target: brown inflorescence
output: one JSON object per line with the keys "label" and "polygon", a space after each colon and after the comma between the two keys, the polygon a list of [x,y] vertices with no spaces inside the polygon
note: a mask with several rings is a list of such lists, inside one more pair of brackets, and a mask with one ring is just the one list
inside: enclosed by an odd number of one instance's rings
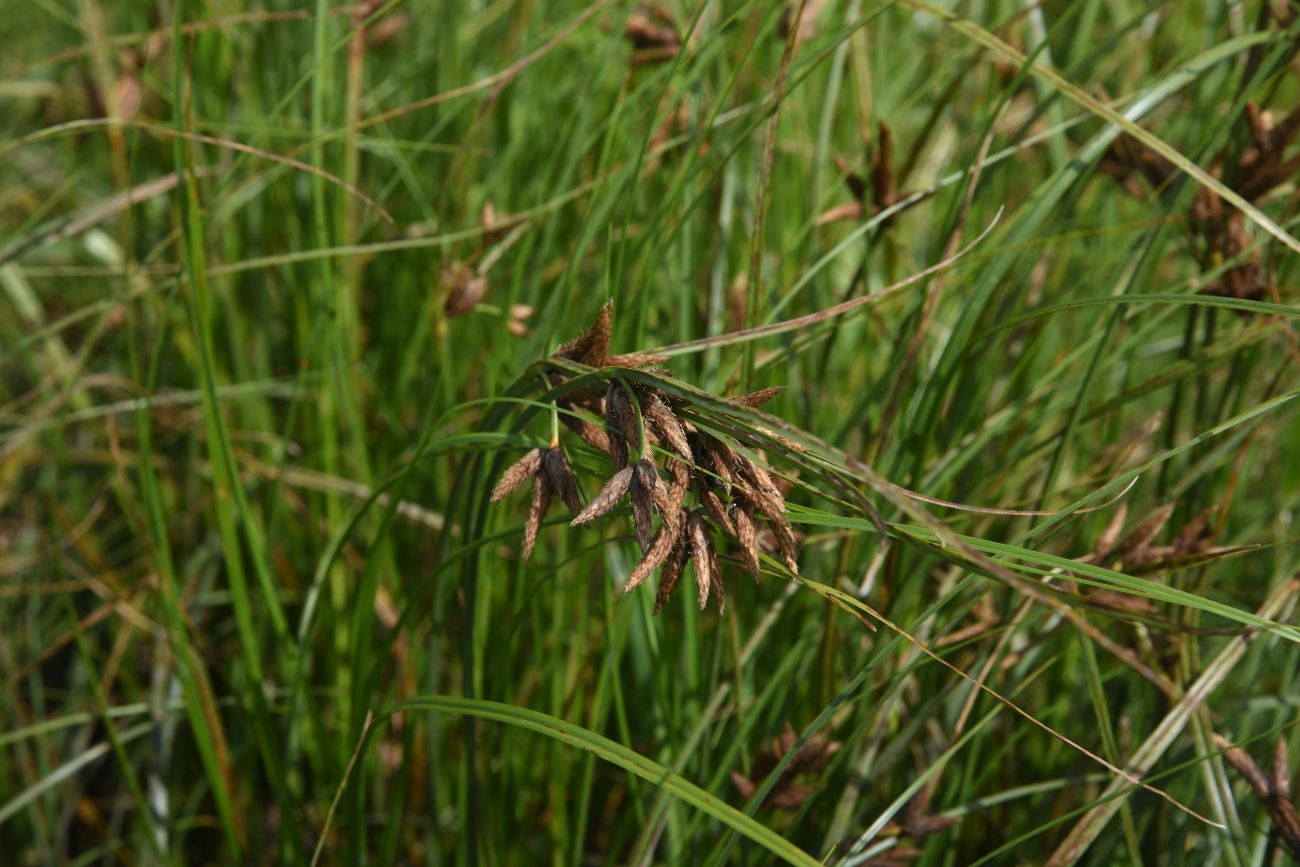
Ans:
{"label": "brown inflorescence", "polygon": [[[533,480],[533,501],[524,530],[523,556],[528,560],[552,498],[560,498],[573,514],[572,527],[609,515],[627,498],[642,556],[625,581],[624,591],[631,591],[660,569],[654,612],[665,608],[682,579],[688,561],[693,565],[700,607],[715,599],[720,612],[724,609],[725,591],[716,542],[718,534],[730,539],[734,559],[757,580],[765,540],[789,570],[797,573],[799,541],[785,513],[785,497],[752,442],[748,452],[727,435],[704,432],[682,415],[681,402],[644,373],[665,361],[663,357],[648,354],[610,355],[613,309],[611,301],[602,307],[592,327],[560,347],[546,376],[559,420],[587,446],[612,458],[614,473],[584,506],[560,443],[528,452],[504,472],[490,497],[495,503]],[[743,412],[771,400],[783,389],[776,386],[728,399]],[[755,517],[765,517],[771,534],[761,533]],[[692,417],[704,423],[710,418],[702,412]],[[567,382],[580,374],[583,381]]]}

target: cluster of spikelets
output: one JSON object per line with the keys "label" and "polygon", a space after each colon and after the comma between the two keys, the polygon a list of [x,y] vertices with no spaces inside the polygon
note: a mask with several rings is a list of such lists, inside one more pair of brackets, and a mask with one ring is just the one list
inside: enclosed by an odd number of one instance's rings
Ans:
{"label": "cluster of spikelets", "polygon": [[[584,507],[571,468],[557,441],[544,449],[533,449],[505,471],[491,496],[494,503],[533,480],[532,503],[524,531],[523,558],[528,560],[544,517],[556,495],[575,513],[570,525],[578,526],[607,515],[627,498],[642,556],[625,582],[624,591],[634,590],[657,570],[661,571],[654,613],[661,611],[680,583],[689,560],[693,565],[701,609],[712,596],[723,610],[725,593],[714,537],[719,531],[731,539],[736,558],[756,580],[760,572],[760,519],[766,519],[774,548],[791,571],[797,572],[798,541],[787,518],[783,494],[766,468],[718,437],[701,430],[679,414],[669,393],[640,381],[618,376],[619,369],[646,369],[660,364],[664,358],[645,354],[609,355],[613,307],[608,301],[591,327],[555,352],[556,358],[603,370],[607,387],[577,389],[555,403],[561,421],[590,447],[611,456],[614,473]],[[771,388],[730,399],[741,406],[758,407],[782,389]],[[662,468],[652,455],[655,448],[665,454]],[[551,382],[568,375],[558,368]]]}

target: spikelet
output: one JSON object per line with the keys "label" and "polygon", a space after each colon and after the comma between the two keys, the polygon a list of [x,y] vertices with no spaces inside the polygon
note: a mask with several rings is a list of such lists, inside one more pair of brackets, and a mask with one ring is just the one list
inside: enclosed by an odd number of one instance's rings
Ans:
{"label": "spikelet", "polygon": [[666,402],[657,395],[651,393],[641,406],[646,419],[655,431],[670,448],[689,463],[693,461],[692,451],[689,444],[686,430],[678,416],[671,410]]}
{"label": "spikelet", "polygon": [[764,388],[744,394],[727,398],[729,400],[740,405],[752,408],[760,407],[783,392],[787,387],[782,385]]}
{"label": "spikelet", "polygon": [[547,449],[543,455],[542,468],[553,491],[558,494],[571,512],[576,514],[581,511],[582,506],[578,496],[576,486],[566,459],[560,449]]}
{"label": "spikelet", "polygon": [[692,556],[697,584],[699,608],[704,609],[707,604],[713,580],[712,568],[714,559],[712,542],[709,536],[706,523],[698,512],[692,512],[687,519],[687,528],[692,549]]}
{"label": "spikelet", "polygon": [[682,521],[664,521],[642,559],[634,568],[623,588],[625,592],[630,592],[638,586],[667,559],[682,529]]}
{"label": "spikelet", "polygon": [[690,555],[690,547],[684,533],[678,539],[663,566],[653,612],[657,616],[669,602],[683,575],[686,563]]}
{"label": "spikelet", "polygon": [[558,357],[579,361],[593,367],[603,367],[607,363],[609,343],[612,331],[613,299],[609,299],[601,308],[594,323],[579,336],[561,346],[554,354]]}
{"label": "spikelet", "polygon": [[542,463],[542,450],[535,448],[526,453],[521,459],[504,471],[491,496],[491,501],[496,502],[506,497],[536,475]]}
{"label": "spikelet", "polygon": [[552,493],[548,480],[542,475],[536,475],[534,482],[534,487],[530,511],[525,525],[524,536],[523,558],[525,562],[529,561],[542,521],[551,503]]}
{"label": "spikelet", "polygon": [[571,526],[579,526],[604,515],[617,506],[629,489],[633,476],[633,468],[626,467],[614,474],[599,493],[571,520]]}
{"label": "spikelet", "polygon": [[735,526],[735,533],[743,563],[756,581],[760,576],[760,566],[758,536],[753,520],[753,508],[748,502],[741,500],[734,511],[732,519]]}

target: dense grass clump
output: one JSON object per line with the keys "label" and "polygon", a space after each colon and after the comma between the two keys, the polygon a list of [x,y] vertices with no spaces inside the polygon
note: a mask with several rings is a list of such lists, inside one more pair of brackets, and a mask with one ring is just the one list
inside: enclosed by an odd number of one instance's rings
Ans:
{"label": "dense grass clump", "polygon": [[1300,854],[1294,792],[1300,660],[1300,420],[1300,195],[1300,11],[1283,2],[869,0],[586,2],[15,0],[0,7],[0,673],[0,861],[6,864],[921,864],[1270,865]]}

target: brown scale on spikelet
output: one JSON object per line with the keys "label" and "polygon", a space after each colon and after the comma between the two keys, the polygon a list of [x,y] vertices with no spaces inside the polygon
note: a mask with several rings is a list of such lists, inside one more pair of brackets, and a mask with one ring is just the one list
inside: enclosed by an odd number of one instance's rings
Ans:
{"label": "brown scale on spikelet", "polygon": [[[797,571],[798,538],[786,517],[783,489],[765,466],[737,449],[757,443],[704,432],[682,416],[681,401],[647,381],[645,372],[623,377],[616,368],[643,368],[666,360],[649,354],[611,355],[612,303],[605,304],[591,327],[558,349],[543,380],[549,389],[581,374],[585,384],[554,400],[559,420],[583,442],[613,459],[614,473],[585,507],[567,458],[558,447],[531,450],[505,471],[490,496],[495,503],[533,480],[532,502],[524,529],[523,557],[529,559],[552,500],[561,499],[573,514],[571,526],[579,526],[609,514],[627,497],[642,557],[628,576],[623,589],[629,593],[661,569],[654,609],[656,614],[666,606],[682,579],[688,561],[692,561],[700,607],[716,598],[720,614],[725,608],[725,587],[714,541],[714,529],[733,539],[743,567],[756,578],[760,575],[760,544],[776,549],[790,570]],[[728,398],[736,406],[757,407],[779,394],[780,386]],[[575,369],[574,364],[603,369],[598,378]],[[769,529],[761,531],[754,516],[764,516]],[[664,454],[663,463],[657,463],[654,454]],[[588,419],[603,417],[604,426]],[[770,543],[760,541],[770,531]]]}
{"label": "brown scale on spikelet", "polygon": [[782,385],[770,387],[728,398],[733,402],[751,408],[761,407],[784,391],[787,387]]}
{"label": "brown scale on spikelet", "polygon": [[575,483],[564,455],[558,448],[531,450],[503,473],[491,496],[491,502],[499,501],[514,492],[530,479],[534,482],[529,514],[525,525],[523,555],[525,562],[529,559],[542,523],[554,496],[558,495],[572,511],[580,511],[581,505]]}

